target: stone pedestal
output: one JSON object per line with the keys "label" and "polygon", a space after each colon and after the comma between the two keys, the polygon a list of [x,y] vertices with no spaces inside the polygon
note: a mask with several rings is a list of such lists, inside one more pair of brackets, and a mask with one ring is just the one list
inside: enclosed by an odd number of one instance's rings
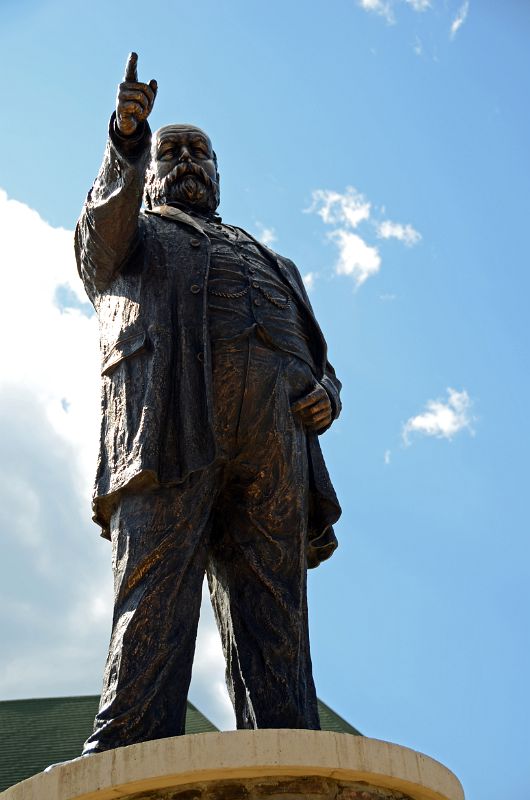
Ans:
{"label": "stone pedestal", "polygon": [[441,764],[413,750],[382,741],[340,733],[294,730],[259,730],[190,735],[147,742],[68,762],[11,787],[0,795],[1,800],[175,800],[339,800],[464,800],[463,790],[457,778]]}

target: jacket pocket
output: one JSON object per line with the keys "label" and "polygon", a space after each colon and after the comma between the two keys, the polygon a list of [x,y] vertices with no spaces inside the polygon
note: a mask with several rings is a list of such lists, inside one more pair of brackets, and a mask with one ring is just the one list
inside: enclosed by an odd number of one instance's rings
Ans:
{"label": "jacket pocket", "polygon": [[148,342],[147,334],[144,330],[136,334],[128,336],[118,340],[112,347],[103,362],[101,370],[101,374],[107,376],[111,375],[118,365],[124,360],[147,350]]}

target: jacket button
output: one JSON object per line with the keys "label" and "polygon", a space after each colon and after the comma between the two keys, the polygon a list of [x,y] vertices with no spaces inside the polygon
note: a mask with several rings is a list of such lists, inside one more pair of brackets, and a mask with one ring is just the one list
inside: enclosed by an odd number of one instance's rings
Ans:
{"label": "jacket button", "polygon": [[190,242],[190,246],[195,247],[195,248],[200,247],[200,240],[195,238],[191,238],[189,244]]}
{"label": "jacket button", "polygon": [[204,354],[202,351],[197,353],[197,358],[201,363],[204,362]]}
{"label": "jacket button", "polygon": [[260,306],[261,304],[261,302],[259,298],[255,298],[257,299],[254,299],[254,305],[256,306]]}
{"label": "jacket button", "polygon": [[198,294],[201,290],[201,286],[197,284],[192,284],[190,288],[190,291],[195,294]]}
{"label": "jacket button", "polygon": [[259,289],[259,284],[257,282],[253,282],[252,284],[253,288],[257,289],[258,287]]}

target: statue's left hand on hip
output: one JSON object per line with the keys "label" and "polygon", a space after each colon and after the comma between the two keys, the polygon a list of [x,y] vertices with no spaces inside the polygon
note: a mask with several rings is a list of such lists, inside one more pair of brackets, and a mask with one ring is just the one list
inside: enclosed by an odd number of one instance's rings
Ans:
{"label": "statue's left hand on hip", "polygon": [[314,388],[306,395],[292,404],[291,409],[292,413],[296,415],[302,423],[306,430],[316,433],[322,432],[332,423],[332,411],[330,399],[326,391],[320,384],[316,384]]}

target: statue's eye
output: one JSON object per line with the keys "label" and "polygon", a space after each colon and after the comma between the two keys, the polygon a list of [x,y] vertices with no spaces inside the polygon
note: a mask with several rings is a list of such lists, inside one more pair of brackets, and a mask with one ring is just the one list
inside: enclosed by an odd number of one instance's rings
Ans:
{"label": "statue's eye", "polygon": [[169,161],[173,159],[173,151],[169,149],[170,150],[166,150],[160,154],[159,153],[158,160],[161,161]]}

